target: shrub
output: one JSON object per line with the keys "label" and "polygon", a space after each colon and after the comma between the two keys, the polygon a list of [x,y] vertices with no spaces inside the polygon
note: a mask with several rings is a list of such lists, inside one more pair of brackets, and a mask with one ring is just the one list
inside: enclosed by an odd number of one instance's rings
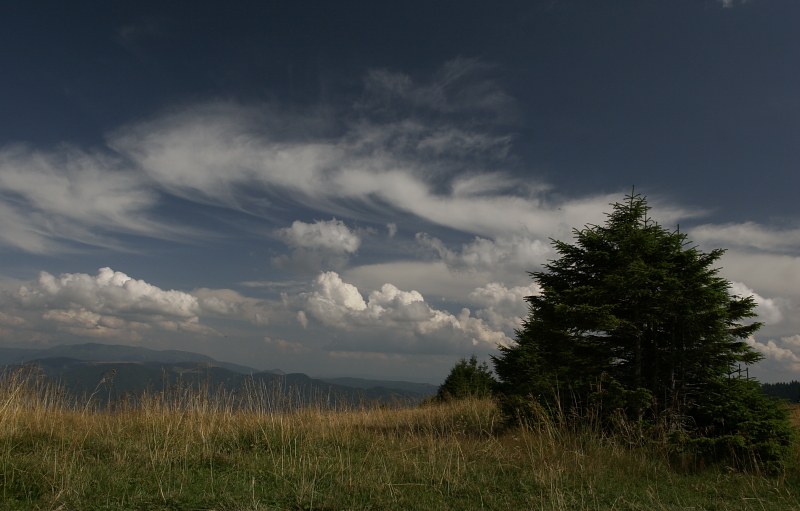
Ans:
{"label": "shrub", "polygon": [[492,395],[496,382],[490,371],[486,362],[479,364],[474,354],[469,360],[462,358],[451,370],[444,383],[439,387],[436,399],[442,401],[453,399],[461,399],[469,397],[476,397],[480,398]]}
{"label": "shrub", "polygon": [[723,378],[715,381],[707,389],[692,415],[696,422],[696,428],[685,442],[686,447],[708,461],[731,460],[745,466],[755,463],[772,471],[782,468],[798,439],[798,434],[789,419],[790,411],[786,403],[763,395],[757,381],[732,378]]}

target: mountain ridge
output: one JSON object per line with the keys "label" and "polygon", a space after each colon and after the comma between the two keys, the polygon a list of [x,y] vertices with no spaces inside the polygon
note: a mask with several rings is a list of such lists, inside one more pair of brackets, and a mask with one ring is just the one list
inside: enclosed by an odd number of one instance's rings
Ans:
{"label": "mountain ridge", "polygon": [[262,372],[262,370],[246,366],[216,360],[209,356],[198,353],[178,350],[155,350],[147,348],[118,344],[84,343],[83,344],[61,345],[40,349],[0,348],[0,365],[7,365],[19,363],[21,356],[30,361],[46,358],[52,358],[63,357],[88,361],[129,362],[161,362],[165,363],[182,362],[208,362],[244,374]]}
{"label": "mountain ridge", "polygon": [[391,380],[373,380],[358,378],[313,378],[303,373],[285,373],[279,369],[262,370],[231,363],[218,361],[207,355],[179,350],[158,350],[117,344],[83,343],[85,344],[59,345],[44,349],[0,348],[0,366],[15,366],[23,363],[35,363],[46,376],[57,380],[76,395],[87,395],[98,390],[106,380],[105,374],[114,371],[113,384],[116,394],[141,393],[146,389],[163,390],[166,383],[184,382],[188,379],[230,389],[243,385],[247,379],[272,385],[302,386],[307,388],[303,392],[319,395],[333,393],[355,401],[365,400],[418,402],[436,392],[436,387],[430,384]]}

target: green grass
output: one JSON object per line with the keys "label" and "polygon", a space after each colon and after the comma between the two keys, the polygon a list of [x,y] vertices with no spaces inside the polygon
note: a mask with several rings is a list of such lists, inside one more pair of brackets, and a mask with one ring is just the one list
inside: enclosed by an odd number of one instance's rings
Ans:
{"label": "green grass", "polygon": [[257,404],[237,410],[227,399],[209,399],[207,395],[185,389],[182,395],[148,395],[134,406],[119,405],[114,411],[98,410],[68,400],[30,375],[6,375],[0,387],[0,495],[5,509],[224,509],[247,510],[286,509],[468,509],[763,510],[800,509],[800,471],[794,466],[779,476],[743,473],[724,466],[700,467],[678,461],[663,444],[632,447],[619,440],[588,432],[567,431],[549,424],[526,428],[501,429],[497,408],[488,400],[461,401],[414,408],[367,408],[333,411],[318,408],[266,413]]}

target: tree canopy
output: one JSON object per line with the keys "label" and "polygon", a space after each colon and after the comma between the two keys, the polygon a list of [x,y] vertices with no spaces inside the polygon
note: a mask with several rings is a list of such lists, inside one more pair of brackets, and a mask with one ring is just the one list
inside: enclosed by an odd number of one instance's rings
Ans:
{"label": "tree canopy", "polygon": [[468,360],[463,358],[454,366],[442,385],[438,388],[437,400],[461,399],[468,397],[487,397],[492,394],[496,381],[492,375],[486,362],[479,364],[475,355]]}
{"label": "tree canopy", "polygon": [[[604,226],[590,225],[575,231],[575,245],[553,240],[558,258],[544,266],[544,271],[530,273],[541,289],[540,295],[527,297],[529,314],[518,331],[515,345],[500,348],[500,356],[492,358],[499,381],[498,389],[507,412],[518,415],[532,413],[538,405],[550,410],[569,411],[572,418],[624,412],[631,420],[672,420],[673,428],[701,436],[734,437],[747,430],[761,436],[730,441],[767,451],[784,449],[794,439],[785,409],[757,393],[757,381],[738,381],[730,375],[739,364],[752,364],[763,358],[743,340],[758,330],[762,323],[745,321],[755,316],[755,299],[730,294],[730,282],[718,276],[717,262],[725,251],[718,249],[705,253],[689,243],[685,234],[663,228],[648,216],[649,207],[644,196],[631,194],[614,206]],[[755,409],[772,410],[768,424],[751,425]],[[742,412],[721,411],[725,402],[739,403]]]}
{"label": "tree canopy", "polygon": [[603,380],[614,381],[630,392],[642,389],[652,397],[652,405],[659,409],[689,405],[709,381],[726,375],[735,363],[752,364],[761,358],[744,340],[760,327],[760,323],[743,324],[742,320],[755,316],[753,297],[731,296],[729,282],[717,275],[718,269],[713,266],[725,251],[718,249],[705,253],[690,245],[685,234],[667,230],[650,219],[646,199],[640,195],[630,195],[621,203],[616,203],[604,226],[591,225],[575,231],[576,243],[553,242],[560,257],[544,266],[546,271],[531,273],[542,289],[541,295],[528,297],[529,315],[517,333],[517,345],[501,348],[502,355],[493,361],[505,392],[540,395],[558,385],[567,387],[585,402],[591,388]]}

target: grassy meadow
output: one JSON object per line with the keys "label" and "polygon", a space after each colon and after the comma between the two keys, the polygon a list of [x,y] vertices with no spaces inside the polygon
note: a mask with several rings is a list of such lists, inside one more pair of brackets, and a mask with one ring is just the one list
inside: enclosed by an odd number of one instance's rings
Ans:
{"label": "grassy meadow", "polygon": [[773,476],[721,466],[701,467],[658,443],[640,445],[621,436],[609,437],[589,431],[569,431],[549,423],[503,429],[497,407],[489,400],[469,400],[415,407],[366,405],[336,410],[310,405],[297,409],[276,407],[275,397],[253,388],[246,397],[223,392],[211,396],[200,388],[185,386],[108,406],[71,398],[44,382],[33,372],[4,373],[0,387],[0,487],[3,509],[91,510],[95,509],[302,510],[377,509],[710,510],[800,510],[800,454],[783,474]]}

